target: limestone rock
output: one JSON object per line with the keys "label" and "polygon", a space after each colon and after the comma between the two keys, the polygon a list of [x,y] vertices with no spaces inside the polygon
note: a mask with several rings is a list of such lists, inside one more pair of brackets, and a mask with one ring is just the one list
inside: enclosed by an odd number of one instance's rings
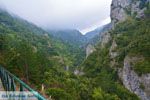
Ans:
{"label": "limestone rock", "polygon": [[146,6],[143,5],[149,2],[150,2],[150,0],[112,0],[111,9],[111,16],[112,24],[113,26],[117,24],[116,23],[123,21],[124,21],[126,20],[128,16],[135,16],[136,18],[140,18],[144,17],[144,11],[146,10]]}
{"label": "limestone rock", "polygon": [[[142,99],[140,100],[150,100],[150,91],[149,93],[150,89],[150,74],[142,75],[141,77],[136,74],[134,70],[132,70],[132,66],[133,67],[131,63],[133,63],[143,58],[136,57],[132,57],[126,56],[124,60],[124,65],[122,69],[118,70],[118,73],[123,82],[124,85],[127,89],[136,94]],[[141,84],[144,85],[145,89],[142,89],[140,86]]]}
{"label": "limestone rock", "polygon": [[105,46],[111,39],[110,33],[108,32],[102,34],[101,42],[101,46],[102,48],[105,47]]}
{"label": "limestone rock", "polygon": [[117,46],[116,42],[115,41],[114,39],[113,41],[109,51],[110,57],[110,58],[114,58],[117,57],[118,54],[115,50]]}
{"label": "limestone rock", "polygon": [[95,51],[94,45],[93,47],[91,44],[88,44],[87,48],[86,49],[86,58],[92,53]]}

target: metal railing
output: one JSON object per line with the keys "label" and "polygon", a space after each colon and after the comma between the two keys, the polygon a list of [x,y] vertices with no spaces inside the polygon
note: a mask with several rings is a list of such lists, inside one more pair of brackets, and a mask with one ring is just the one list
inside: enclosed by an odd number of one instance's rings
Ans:
{"label": "metal railing", "polygon": [[0,77],[5,91],[16,91],[16,83],[15,82],[19,83],[19,91],[24,91],[24,89],[25,89],[30,92],[39,100],[47,100],[37,92],[35,91],[22,81],[14,75],[12,74],[4,68],[1,66],[0,67]]}

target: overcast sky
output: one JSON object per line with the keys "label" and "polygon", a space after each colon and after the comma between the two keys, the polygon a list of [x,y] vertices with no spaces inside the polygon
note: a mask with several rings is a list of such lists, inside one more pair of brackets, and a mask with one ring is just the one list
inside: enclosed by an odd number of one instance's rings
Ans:
{"label": "overcast sky", "polygon": [[110,17],[109,19],[110,13],[110,8],[111,0],[0,0],[0,7],[6,8],[9,11],[33,23],[44,28],[51,29],[77,29],[81,31],[83,33],[85,33],[98,27],[102,25],[110,22]]}

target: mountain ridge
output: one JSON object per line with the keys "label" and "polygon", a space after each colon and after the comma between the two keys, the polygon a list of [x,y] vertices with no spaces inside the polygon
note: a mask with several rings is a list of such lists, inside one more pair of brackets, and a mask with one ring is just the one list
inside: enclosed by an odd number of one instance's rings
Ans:
{"label": "mountain ridge", "polygon": [[[102,70],[106,69],[110,67],[117,72],[118,78],[125,87],[127,89],[131,92],[137,95],[140,99],[141,100],[149,100],[150,98],[150,86],[149,88],[150,78],[150,63],[148,63],[150,59],[149,58],[150,54],[149,50],[150,44],[150,34],[149,36],[150,30],[149,20],[150,12],[150,0],[113,0],[111,6],[111,19],[112,29],[102,35],[102,38],[100,42],[96,47],[96,51],[93,52],[81,66],[81,71],[82,71],[89,77],[99,78],[101,79],[102,78],[96,74],[100,74],[96,71],[98,70],[100,73],[104,73],[100,70]],[[143,60],[139,62],[138,58]],[[138,98],[133,98],[131,99],[135,100]],[[97,82],[101,83],[97,79],[96,83]],[[104,91],[107,89],[103,89]],[[94,75],[92,74],[95,73]],[[105,77],[107,76],[102,76]]]}
{"label": "mountain ridge", "polygon": [[[25,22],[21,22],[8,14],[0,12],[0,64],[4,65],[9,71],[15,73],[19,77],[29,84],[33,85],[34,89],[40,90],[41,85],[45,87],[44,92],[48,97],[49,95],[52,99],[61,100],[149,100],[150,96],[150,85],[149,87],[150,79],[150,72],[149,68],[150,64],[150,47],[150,16],[150,0],[113,0],[111,7],[111,28],[102,33],[101,36],[100,41],[96,44],[94,49],[91,45],[88,46],[94,50],[86,59],[84,59],[85,55],[81,51],[85,52],[81,45],[86,45],[87,41],[82,40],[82,34],[78,31],[74,30],[67,32],[61,31],[56,34],[52,32],[45,31],[40,29],[33,25]],[[64,34],[61,37],[57,34]],[[67,38],[63,36],[67,33]],[[75,69],[76,74],[72,73]],[[74,38],[78,43],[74,42]],[[81,40],[78,40],[78,35],[79,37]],[[73,66],[72,70],[70,66]],[[75,32],[74,34],[69,34]],[[75,34],[75,36],[77,37],[73,38]],[[87,52],[91,52],[90,50]]]}

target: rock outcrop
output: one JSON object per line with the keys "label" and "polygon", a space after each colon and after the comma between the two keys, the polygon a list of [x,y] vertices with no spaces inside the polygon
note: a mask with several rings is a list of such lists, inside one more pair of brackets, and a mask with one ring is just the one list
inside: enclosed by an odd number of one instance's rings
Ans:
{"label": "rock outcrop", "polygon": [[117,46],[117,45],[115,40],[113,40],[112,44],[109,51],[110,57],[112,59],[116,57],[117,57],[118,54],[115,50]]}
{"label": "rock outcrop", "polygon": [[[101,45],[102,49],[109,41],[112,41],[109,52],[110,58],[111,60],[110,65],[116,69],[118,69],[118,74],[123,83],[126,88],[137,95],[142,99],[140,100],[150,100],[150,74],[146,74],[141,76],[137,76],[139,75],[133,70],[133,65],[130,63],[134,63],[143,58],[132,57],[126,56],[124,59],[124,61],[123,68],[115,68],[115,64],[116,66],[117,64],[115,60],[115,58],[120,54],[114,50],[117,48],[117,45],[114,38],[113,38],[109,32],[107,32],[102,34]],[[112,30],[116,25],[116,24],[126,20],[128,17],[137,18],[141,18],[145,17],[144,12],[147,8],[148,1],[150,4],[150,0],[112,0],[111,11],[111,18]]]}
{"label": "rock outcrop", "polygon": [[137,75],[133,69],[132,71],[133,67],[133,63],[134,63],[144,58],[136,57],[132,57],[126,56],[124,60],[124,64],[123,68],[118,71],[119,72],[119,76],[121,79],[125,87],[133,93],[137,94],[142,100],[150,100],[150,85],[149,87],[150,83],[150,74],[142,75],[141,77]]}
{"label": "rock outcrop", "polygon": [[95,51],[94,45],[93,47],[91,44],[88,44],[86,48],[86,58],[92,53]]}
{"label": "rock outcrop", "polygon": [[111,19],[113,27],[116,23],[123,21],[125,21],[129,15],[130,16],[137,18],[141,18],[144,17],[144,12],[146,8],[146,5],[149,1],[150,3],[150,0],[112,0],[111,9]]}
{"label": "rock outcrop", "polygon": [[110,33],[108,32],[104,33],[103,32],[101,39],[101,46],[102,48],[105,47],[105,46],[111,39]]}

